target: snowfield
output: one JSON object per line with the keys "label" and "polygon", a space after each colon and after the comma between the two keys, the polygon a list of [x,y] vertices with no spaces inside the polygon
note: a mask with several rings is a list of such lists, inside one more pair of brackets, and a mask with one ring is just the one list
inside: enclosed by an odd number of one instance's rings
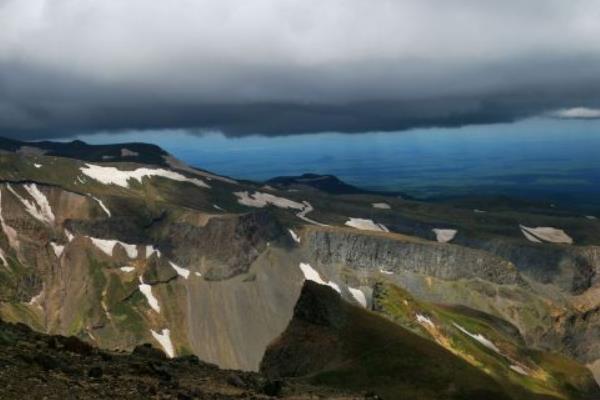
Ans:
{"label": "snowfield", "polygon": [[383,224],[378,224],[373,221],[369,219],[355,218],[349,218],[349,220],[345,222],[345,225],[361,230],[373,231],[386,232],[390,232]]}
{"label": "snowfield", "polygon": [[558,243],[573,244],[573,239],[561,229],[554,228],[550,227],[537,227],[533,228],[520,225],[520,228],[525,237],[529,240],[533,242],[539,243],[543,242]]}
{"label": "snowfield", "polygon": [[422,325],[427,325],[433,328],[435,326],[431,319],[421,314],[416,314],[416,316],[417,322],[421,324]]}
{"label": "snowfield", "polygon": [[95,246],[109,256],[113,255],[114,248],[116,244],[120,244],[125,250],[129,258],[137,258],[138,254],[137,247],[136,245],[129,244],[116,240],[111,240],[89,237],[89,238]]}
{"label": "snowfield", "polygon": [[17,249],[19,248],[19,243],[17,234],[16,230],[11,227],[6,223],[2,214],[2,199],[1,195],[2,193],[0,189],[0,224],[5,235],[8,238],[9,244],[12,248]]}
{"label": "snowfield", "polygon": [[54,242],[50,242],[51,247],[52,247],[55,254],[58,259],[59,259],[63,252],[65,247],[64,245],[60,245]]}
{"label": "snowfield", "polygon": [[130,180],[136,180],[141,183],[144,177],[152,177],[157,176],[162,177],[176,181],[191,183],[199,187],[206,188],[210,188],[210,186],[198,178],[189,178],[179,173],[173,171],[162,169],[140,168],[133,170],[120,170],[115,167],[102,166],[91,164],[85,164],[85,166],[80,168],[81,172],[91,178],[104,184],[113,184],[121,187],[128,188]]}
{"label": "snowfield", "polygon": [[303,210],[305,206],[301,203],[281,197],[276,196],[271,194],[257,191],[253,194],[249,194],[248,190],[241,192],[234,192],[234,195],[238,197],[238,203],[251,207],[262,208],[268,205],[273,205],[280,208],[289,209]]}
{"label": "snowfield", "polygon": [[36,219],[44,223],[49,224],[53,223],[55,221],[55,217],[45,195],[38,189],[36,184],[30,184],[24,185],[25,189],[34,201],[34,202],[28,200],[24,198],[15,191],[9,183],[7,187],[12,194],[23,204],[27,212]]}
{"label": "snowfield", "polygon": [[378,209],[391,209],[391,206],[389,204],[381,202],[382,203],[372,203],[372,207]]}
{"label": "snowfield", "polygon": [[120,270],[127,273],[131,272],[135,270],[135,267],[129,266],[122,266],[124,267],[120,267]]}
{"label": "snowfield", "polygon": [[102,201],[102,200],[99,199],[95,197],[92,197],[99,205],[107,215],[109,217],[111,217],[111,213],[110,211]]}
{"label": "snowfield", "polygon": [[449,242],[454,239],[457,233],[457,230],[449,229],[442,229],[434,228],[432,230],[436,236],[436,240],[441,243],[445,243]]}
{"label": "snowfield", "polygon": [[161,334],[158,333],[153,330],[150,331],[152,335],[162,347],[169,358],[173,358],[175,355],[175,351],[170,336],[170,329],[163,329]]}
{"label": "snowfield", "polygon": [[362,307],[366,308],[367,306],[367,302],[365,294],[360,289],[351,287],[348,287],[349,292],[351,293],[354,298]]}
{"label": "snowfield", "polygon": [[339,286],[335,283],[331,281],[326,282],[322,279],[320,275],[310,264],[306,263],[300,263],[299,266],[304,275],[305,279],[315,282],[319,284],[329,286],[341,294],[341,290]]}
{"label": "snowfield", "polygon": [[177,274],[185,279],[188,279],[190,274],[190,271],[187,269],[181,267],[170,261],[169,262],[169,263],[173,269],[177,272]]}
{"label": "snowfield", "polygon": [[289,232],[292,238],[295,242],[299,243],[301,242],[300,238],[292,229],[288,229]]}
{"label": "snowfield", "polygon": [[152,288],[151,285],[145,284],[142,277],[140,275],[139,280],[140,283],[139,288],[140,292],[145,296],[147,300],[149,305],[152,309],[158,313],[160,313],[160,306],[158,300],[154,296],[152,292]]}
{"label": "snowfield", "polygon": [[494,343],[489,340],[482,335],[480,334],[474,334],[468,331],[464,328],[458,324],[453,322],[453,325],[457,328],[462,332],[480,343],[487,348],[491,349],[492,350],[501,355],[503,355],[502,354],[498,348],[494,345]]}

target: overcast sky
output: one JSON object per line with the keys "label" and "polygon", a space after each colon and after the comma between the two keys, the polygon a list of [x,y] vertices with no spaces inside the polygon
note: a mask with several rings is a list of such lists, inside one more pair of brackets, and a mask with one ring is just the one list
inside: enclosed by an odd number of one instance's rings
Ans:
{"label": "overcast sky", "polygon": [[375,130],[399,130],[417,126],[445,126],[506,121],[546,113],[565,118],[600,118],[600,2],[596,0],[301,0],[166,0],[0,0],[0,135],[29,139],[108,130],[172,128],[217,129],[228,135],[307,133],[325,131],[356,132]]}

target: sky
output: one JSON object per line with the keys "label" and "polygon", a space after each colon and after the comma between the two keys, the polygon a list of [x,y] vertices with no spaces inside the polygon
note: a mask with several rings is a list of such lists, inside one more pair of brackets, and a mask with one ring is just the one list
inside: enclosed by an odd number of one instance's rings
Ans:
{"label": "sky", "polygon": [[399,131],[416,127],[446,127],[514,121],[540,114],[555,118],[599,119],[600,111],[600,2],[593,0],[513,0],[493,1],[471,0],[221,0],[217,1],[193,0],[0,0],[0,135],[21,139],[39,139],[130,130],[183,129],[195,135],[214,130],[229,136],[270,135],[329,132]]}

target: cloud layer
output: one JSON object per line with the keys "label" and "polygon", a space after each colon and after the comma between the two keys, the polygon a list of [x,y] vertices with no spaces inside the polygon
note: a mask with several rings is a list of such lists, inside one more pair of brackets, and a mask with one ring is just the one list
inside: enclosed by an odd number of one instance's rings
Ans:
{"label": "cloud layer", "polygon": [[0,134],[23,138],[36,138],[102,130],[161,128],[219,129],[230,135],[258,134],[283,134],[326,131],[398,130],[416,126],[453,125],[511,120],[556,109],[600,106],[600,3],[594,0],[545,0],[488,2],[475,0],[324,0],[219,0],[173,0],[166,2],[134,0],[0,0]]}

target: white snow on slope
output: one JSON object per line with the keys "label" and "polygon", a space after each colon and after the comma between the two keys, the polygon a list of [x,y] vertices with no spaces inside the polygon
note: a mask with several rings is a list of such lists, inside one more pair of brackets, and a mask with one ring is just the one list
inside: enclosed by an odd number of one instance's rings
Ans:
{"label": "white snow on slope", "polygon": [[390,231],[382,224],[378,224],[373,221],[369,219],[355,218],[349,218],[349,220],[345,222],[345,225],[361,230],[375,231],[386,232]]}
{"label": "white snow on slope", "polygon": [[529,375],[529,374],[522,366],[516,365],[510,365],[510,369],[520,374],[525,375]]}
{"label": "white snow on slope", "polygon": [[157,340],[162,347],[169,358],[173,358],[175,355],[175,351],[172,343],[170,337],[170,329],[163,329],[160,334],[151,329],[150,331],[155,340]]}
{"label": "white snow on slope", "polygon": [[103,201],[98,198],[92,196],[92,197],[99,205],[107,215],[109,217],[111,217],[111,213],[110,211],[103,202]]}
{"label": "white snow on slope", "polygon": [[19,249],[19,243],[17,234],[16,230],[11,227],[6,223],[2,214],[2,199],[1,195],[2,193],[0,189],[0,224],[4,233],[8,237],[9,244],[12,248]]}
{"label": "white snow on slope", "polygon": [[597,217],[596,217],[592,215],[589,215],[585,216],[586,219],[591,220],[597,220]]}
{"label": "white snow on slope", "polygon": [[54,242],[50,242],[51,247],[52,247],[55,254],[58,259],[59,259],[63,252],[65,247],[64,245],[60,245]]}
{"label": "white snow on slope", "polygon": [[137,247],[136,245],[129,244],[116,240],[111,240],[89,237],[95,246],[106,254],[112,257],[114,248],[118,242],[125,250],[129,258],[137,258],[138,254]]}
{"label": "white snow on slope", "polygon": [[372,207],[378,209],[391,209],[391,206],[389,204],[381,202],[382,203],[372,203]]}
{"label": "white snow on slope", "polygon": [[215,204],[213,204],[213,208],[219,211],[224,212],[226,211],[221,207]]}
{"label": "white snow on slope", "polygon": [[502,354],[498,348],[494,345],[494,343],[489,340],[482,335],[480,334],[474,334],[468,331],[464,328],[458,324],[453,322],[453,325],[460,330],[460,331],[469,336],[480,343],[484,346],[502,355]]}
{"label": "white snow on slope", "polygon": [[292,238],[295,242],[299,243],[301,242],[300,238],[292,229],[288,229],[289,232]]}
{"label": "white snow on slope", "polygon": [[0,260],[4,266],[8,266],[8,263],[4,253],[3,249],[0,248]]}
{"label": "white snow on slope", "polygon": [[41,168],[42,166],[41,164],[35,163],[32,165],[37,169]]}
{"label": "white snow on slope", "polygon": [[195,273],[194,271],[195,276],[200,277],[203,275],[201,273],[196,271]]}
{"label": "white snow on slope", "polygon": [[395,272],[383,269],[380,269],[380,273],[388,275],[393,275],[394,273]]}
{"label": "white snow on slope", "polygon": [[37,188],[36,184],[30,184],[24,185],[24,188],[33,199],[33,202],[24,198],[15,191],[9,183],[7,187],[12,194],[22,203],[29,214],[41,222],[50,224],[56,219],[45,195]]}
{"label": "white snow on slope", "polygon": [[542,241],[531,234],[527,231],[521,228],[521,230],[524,235],[526,239],[532,242],[538,243],[542,243]]}
{"label": "white snow on slope", "polygon": [[234,192],[234,195],[238,197],[238,203],[251,207],[261,208],[269,205],[273,205],[277,207],[286,209],[290,208],[293,209],[302,210],[306,207],[301,203],[292,200],[266,193],[257,191],[253,194],[249,194],[248,190],[241,192]]}
{"label": "white snow on slope", "polygon": [[171,155],[164,155],[163,158],[165,161],[171,168],[183,171],[188,173],[205,177],[209,180],[213,179],[221,181],[226,183],[233,184],[238,184],[238,182],[230,178],[225,177],[218,175],[212,174],[212,173],[194,168],[179,160]]}
{"label": "white snow on slope", "polygon": [[533,228],[520,225],[521,230],[527,239],[534,242],[533,238],[537,239],[537,243],[538,242],[542,241],[554,243],[562,243],[571,244],[573,243],[573,239],[561,229],[554,228],[550,227],[537,227]]}
{"label": "white snow on slope", "polygon": [[65,236],[66,236],[69,242],[71,242],[73,240],[74,236],[71,232],[66,229],[64,229]]}
{"label": "white snow on slope", "polygon": [[190,271],[187,269],[181,267],[170,261],[169,262],[169,263],[173,269],[177,272],[177,274],[185,279],[188,279],[190,274]]}
{"label": "white snow on slope", "polygon": [[351,287],[348,287],[349,292],[351,293],[355,300],[365,308],[367,307],[367,302],[365,294],[360,289]]}
{"label": "white snow on slope", "polygon": [[124,267],[120,267],[120,270],[127,273],[130,272],[134,271],[135,269],[135,267],[129,266],[122,266]]}
{"label": "white snow on slope", "polygon": [[158,300],[154,296],[152,292],[152,288],[151,285],[145,284],[143,281],[143,279],[140,275],[139,279],[140,283],[139,288],[140,291],[146,298],[150,307],[158,313],[160,313],[160,306]]}
{"label": "white snow on slope", "polygon": [[173,171],[162,169],[140,168],[133,170],[120,170],[116,167],[102,166],[91,164],[87,164],[80,168],[81,172],[93,179],[104,184],[112,184],[127,188],[129,187],[129,181],[133,179],[141,183],[144,177],[149,177],[158,176],[177,181],[184,182],[189,182],[197,186],[205,188],[210,188],[210,186],[201,180],[196,178],[189,178],[179,173]]}
{"label": "white snow on slope", "polygon": [[431,319],[421,314],[416,314],[416,316],[417,322],[418,322],[422,325],[428,325],[433,328],[434,327],[435,327],[434,323],[431,320]]}
{"label": "white snow on slope", "polygon": [[339,286],[335,283],[331,281],[325,282],[321,277],[319,273],[314,269],[313,269],[311,265],[307,263],[300,263],[299,266],[304,275],[305,279],[308,280],[313,281],[319,284],[329,286],[341,294],[341,290]]}
{"label": "white snow on slope", "polygon": [[161,252],[156,247],[149,245],[147,245],[145,249],[145,257],[148,258],[153,254],[156,253],[157,257],[161,258]]}
{"label": "white snow on slope", "polygon": [[457,233],[457,230],[449,229],[441,229],[435,228],[431,230],[436,234],[436,239],[438,242],[445,243],[449,242],[454,239]]}

